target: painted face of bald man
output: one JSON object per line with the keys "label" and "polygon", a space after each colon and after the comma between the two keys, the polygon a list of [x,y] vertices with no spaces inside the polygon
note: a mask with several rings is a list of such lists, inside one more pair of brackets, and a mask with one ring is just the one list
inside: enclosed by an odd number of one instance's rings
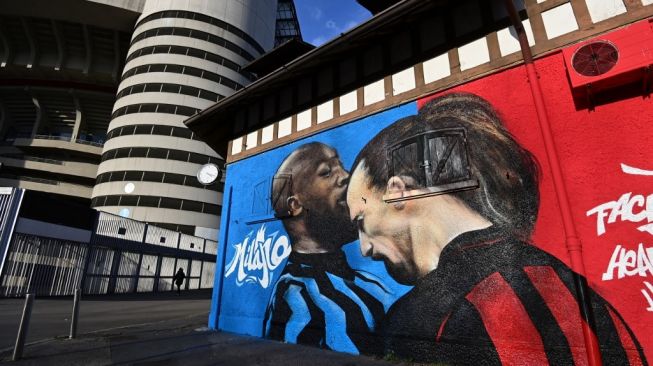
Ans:
{"label": "painted face of bald man", "polygon": [[355,227],[349,219],[349,214],[346,199],[346,193],[349,180],[349,173],[345,170],[335,149],[321,143],[310,143],[299,148],[286,159],[280,168],[279,172],[292,175],[292,196],[288,198],[289,206],[301,208],[301,214],[310,236],[322,241],[327,241],[342,245],[357,239],[357,235]]}

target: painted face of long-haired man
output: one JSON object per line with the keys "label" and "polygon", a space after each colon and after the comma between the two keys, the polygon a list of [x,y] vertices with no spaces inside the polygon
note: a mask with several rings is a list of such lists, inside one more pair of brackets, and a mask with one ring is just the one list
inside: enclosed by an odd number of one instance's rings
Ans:
{"label": "painted face of long-haired man", "polygon": [[[418,115],[402,119],[384,129],[365,146],[356,159],[347,196],[351,219],[358,224],[362,254],[385,262],[389,272],[396,280],[415,287],[392,305],[383,328],[385,352],[418,361],[448,364],[574,364],[587,363],[580,327],[566,328],[568,324],[583,324],[578,301],[574,294],[575,285],[586,281],[561,261],[529,242],[537,218],[539,199],[537,165],[533,156],[509,132],[491,105],[478,96],[460,93],[436,98],[421,109]],[[591,326],[599,337],[601,356],[605,364],[645,364],[641,347],[607,301],[588,288],[595,323]],[[397,168],[388,156],[397,147],[408,147]],[[441,176],[458,171],[462,173],[454,181],[440,180]],[[619,328],[624,329],[623,339],[615,332]],[[430,180],[434,184],[426,187],[423,182]],[[634,359],[629,359],[629,346]]]}
{"label": "painted face of long-haired man", "polygon": [[[413,284],[438,266],[440,253],[449,242],[461,233],[490,226],[509,227],[520,238],[529,239],[537,216],[539,202],[537,165],[532,155],[515,141],[491,106],[479,97],[469,94],[454,94],[438,98],[424,107],[418,115],[406,117],[385,128],[364,147],[354,162],[348,196],[351,219],[358,225],[362,254],[384,261],[389,271],[400,283]],[[387,154],[390,147],[403,144],[407,146],[416,144],[419,137],[424,136],[422,146],[427,146],[430,156],[415,158],[419,152],[413,151],[399,169],[390,167]],[[444,176],[452,175],[456,168],[468,164],[469,179],[478,179],[478,184],[450,191],[438,181]],[[425,194],[415,198],[386,203],[384,196],[419,191],[428,191],[444,190],[445,194]],[[464,137],[457,141],[448,135],[438,138],[427,136],[441,136],[448,131],[464,131]],[[423,176],[433,173],[434,188],[424,186]],[[470,142],[463,148],[463,140]],[[431,173],[425,173],[427,164]]]}

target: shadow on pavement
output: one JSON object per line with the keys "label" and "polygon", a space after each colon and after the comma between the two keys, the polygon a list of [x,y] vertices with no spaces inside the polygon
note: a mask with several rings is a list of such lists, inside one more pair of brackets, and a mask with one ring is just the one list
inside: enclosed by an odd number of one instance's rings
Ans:
{"label": "shadow on pavement", "polygon": [[[83,366],[104,365],[234,365],[242,366],[253,365],[259,366],[294,365],[316,366],[329,365],[351,366],[380,365],[407,365],[408,363],[389,362],[369,357],[363,357],[328,351],[311,347],[275,342],[254,337],[207,330],[205,316],[191,316],[173,320],[90,334],[85,334],[75,340],[57,339],[47,342],[27,346],[25,350],[25,358],[13,365],[79,365]],[[3,361],[8,361],[11,355],[7,353],[0,355]]]}

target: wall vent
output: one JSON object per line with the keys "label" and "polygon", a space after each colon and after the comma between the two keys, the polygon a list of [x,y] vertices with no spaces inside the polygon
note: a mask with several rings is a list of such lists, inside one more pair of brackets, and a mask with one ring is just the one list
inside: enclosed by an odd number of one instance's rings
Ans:
{"label": "wall vent", "polygon": [[650,91],[651,64],[653,66],[653,20],[644,20],[564,49],[563,53],[571,86],[576,97],[584,95],[591,101],[594,94],[633,83],[641,83],[643,92],[648,95]]}
{"label": "wall vent", "polygon": [[571,63],[574,71],[583,76],[591,77],[603,75],[611,70],[617,63],[619,59],[619,52],[616,46],[608,41],[597,41],[586,44],[575,51],[571,59]]}

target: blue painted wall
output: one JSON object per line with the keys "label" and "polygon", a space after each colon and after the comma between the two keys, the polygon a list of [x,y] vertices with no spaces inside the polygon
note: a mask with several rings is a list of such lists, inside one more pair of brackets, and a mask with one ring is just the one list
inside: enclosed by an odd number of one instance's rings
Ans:
{"label": "blue painted wall", "polygon": [[[417,104],[413,102],[347,124],[231,164],[227,168],[221,227],[221,235],[218,254],[213,299],[209,321],[210,328],[257,336],[261,336],[265,312],[274,286],[285,264],[285,259],[280,263],[273,262],[274,257],[283,256],[287,235],[280,220],[274,219],[269,197],[271,180],[283,159],[301,145],[316,141],[329,145],[336,149],[345,168],[349,170],[356,156],[363,146],[381,130],[400,118],[417,113]],[[269,270],[266,277],[264,269],[248,269],[244,265],[245,281],[238,281],[238,259],[234,260],[238,253],[238,245],[244,248],[246,238],[250,248],[258,233],[266,240],[270,239],[270,253],[277,243],[277,252],[269,256],[273,269]],[[411,288],[397,284],[387,273],[382,262],[376,262],[361,256],[358,241],[343,246],[349,265],[355,269],[371,272],[390,288],[397,299]],[[229,274],[230,264],[235,265],[233,271]]]}

